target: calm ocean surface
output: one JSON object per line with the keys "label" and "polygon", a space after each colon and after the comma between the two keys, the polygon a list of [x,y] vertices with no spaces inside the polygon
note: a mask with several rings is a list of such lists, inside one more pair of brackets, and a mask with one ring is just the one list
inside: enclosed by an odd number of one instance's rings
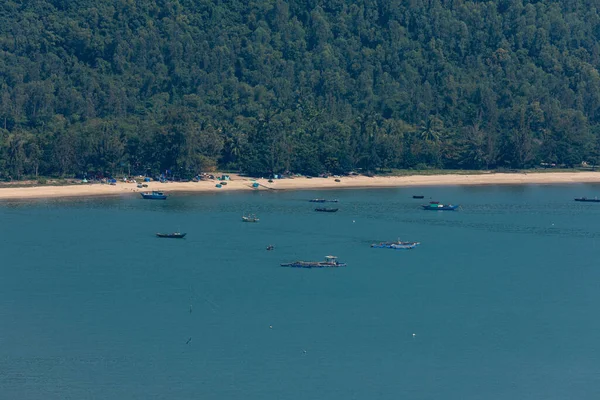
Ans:
{"label": "calm ocean surface", "polygon": [[[0,203],[0,399],[261,399],[445,399],[600,399],[600,204],[573,202],[574,197],[600,195],[600,185],[523,186],[235,193],[200,195],[174,195],[166,201],[145,201],[136,197]],[[319,260],[331,253],[349,265],[339,269],[299,269],[279,267],[279,263],[298,259]],[[463,206],[460,212],[421,211],[413,193]],[[411,252],[369,248],[372,242],[399,239],[421,241],[421,246]],[[315,213],[309,198],[338,198],[340,211],[334,214]],[[189,233],[185,240],[156,239],[153,233],[179,230]],[[259,224],[241,223],[243,212],[258,214]],[[264,250],[271,243],[275,251]]]}

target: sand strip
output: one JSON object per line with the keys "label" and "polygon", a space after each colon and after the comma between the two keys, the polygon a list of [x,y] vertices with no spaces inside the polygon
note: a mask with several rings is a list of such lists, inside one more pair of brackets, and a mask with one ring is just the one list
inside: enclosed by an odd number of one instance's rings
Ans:
{"label": "sand strip", "polygon": [[[0,200],[13,200],[43,198],[131,195],[137,192],[159,190],[169,194],[176,192],[187,192],[191,193],[266,190],[309,190],[355,188],[417,187],[430,186],[477,185],[555,184],[586,183],[600,183],[600,172],[550,172],[546,173],[492,173],[468,175],[423,175],[388,177],[370,177],[364,176],[340,177],[340,182],[336,182],[334,178],[314,178],[296,177],[292,179],[280,179],[270,183],[265,179],[256,180],[261,186],[257,189],[252,187],[253,180],[241,178],[236,178],[221,188],[216,187],[217,181],[185,182],[171,182],[167,183],[149,182],[147,188],[140,189],[133,183],[126,183],[120,182],[115,185],[99,184],[85,184],[61,186],[42,186],[13,188],[9,187],[0,188]],[[591,195],[588,193],[582,193],[582,196]]]}

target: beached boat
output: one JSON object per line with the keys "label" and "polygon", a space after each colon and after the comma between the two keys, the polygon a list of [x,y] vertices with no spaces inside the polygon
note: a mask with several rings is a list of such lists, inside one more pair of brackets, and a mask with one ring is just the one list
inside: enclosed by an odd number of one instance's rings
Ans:
{"label": "beached boat", "polygon": [[336,267],[344,267],[348,264],[337,261],[337,257],[333,256],[326,256],[324,261],[317,261],[313,262],[309,261],[297,261],[289,263],[285,263],[279,264],[285,267],[306,268],[313,268]]}
{"label": "beached boat", "polygon": [[339,201],[336,199],[329,200],[327,199],[320,199],[316,198],[318,199],[313,199],[309,200],[309,202],[318,203],[322,203],[331,202],[336,203]]}
{"label": "beached boat", "polygon": [[430,202],[430,203],[426,205],[422,205],[423,209],[428,210],[434,210],[438,211],[447,210],[451,210],[449,211],[455,210],[459,208],[459,205],[453,205],[449,204],[447,205],[441,204],[438,202]]}
{"label": "beached boat", "polygon": [[573,200],[580,202],[599,202],[600,204],[600,199],[599,199],[596,197],[592,199],[593,198],[580,197],[582,198],[576,198]]}
{"label": "beached boat", "polygon": [[315,208],[315,211],[318,212],[326,212],[330,213],[337,212],[338,210],[338,208]]}
{"label": "beached boat", "polygon": [[185,237],[186,235],[186,233],[182,233],[177,232],[173,233],[156,233],[156,236],[160,238],[170,238],[181,239]]}
{"label": "beached boat", "polygon": [[371,245],[371,248],[377,248],[400,249],[413,249],[418,246],[421,242],[405,242],[398,240],[399,241],[391,242],[382,242],[374,244]]}
{"label": "beached boat", "polygon": [[242,221],[245,222],[259,222],[259,218],[258,218],[254,215],[246,215],[242,216]]}
{"label": "beached boat", "polygon": [[154,191],[150,192],[144,192],[140,193],[143,199],[165,200],[167,199],[167,195],[160,191]]}

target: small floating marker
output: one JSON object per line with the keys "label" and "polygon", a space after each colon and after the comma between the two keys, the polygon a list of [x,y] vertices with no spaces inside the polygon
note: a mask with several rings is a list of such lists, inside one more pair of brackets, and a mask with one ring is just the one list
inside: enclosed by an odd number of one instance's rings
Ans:
{"label": "small floating marker", "polygon": [[357,221],[354,220],[351,222],[355,223]]}
{"label": "small floating marker", "polygon": [[304,349],[303,348],[303,353],[305,354],[308,352]]}
{"label": "small floating marker", "polygon": [[272,325],[270,325],[269,328],[272,329],[273,329]]}
{"label": "small floating marker", "polygon": [[192,339],[191,337],[187,340],[186,345],[190,343]]}
{"label": "small floating marker", "polygon": [[412,334],[413,338],[416,337],[416,334],[414,333]]}
{"label": "small floating marker", "polygon": [[192,305],[190,305],[189,308],[189,312],[191,315],[192,311]]}

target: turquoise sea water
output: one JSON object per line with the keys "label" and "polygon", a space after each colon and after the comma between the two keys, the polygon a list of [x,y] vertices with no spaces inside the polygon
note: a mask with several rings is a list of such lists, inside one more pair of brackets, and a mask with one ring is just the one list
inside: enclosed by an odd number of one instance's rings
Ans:
{"label": "turquoise sea water", "polygon": [[[0,399],[575,399],[600,399],[600,204],[573,202],[573,197],[598,195],[600,185],[502,186],[337,191],[229,193],[190,196],[176,195],[164,202],[146,201],[133,197],[0,203]],[[296,269],[279,267],[279,263],[298,259],[317,260],[331,253],[349,265],[338,269]],[[413,193],[463,206],[460,212],[421,211]],[[372,242],[396,239],[421,241],[421,246],[411,252],[369,248]],[[308,199],[317,197],[340,198],[338,214],[315,213]],[[189,233],[185,240],[156,239],[153,233],[179,230]],[[243,212],[258,214],[259,224],[241,223]],[[271,243],[275,251],[264,250]]]}

